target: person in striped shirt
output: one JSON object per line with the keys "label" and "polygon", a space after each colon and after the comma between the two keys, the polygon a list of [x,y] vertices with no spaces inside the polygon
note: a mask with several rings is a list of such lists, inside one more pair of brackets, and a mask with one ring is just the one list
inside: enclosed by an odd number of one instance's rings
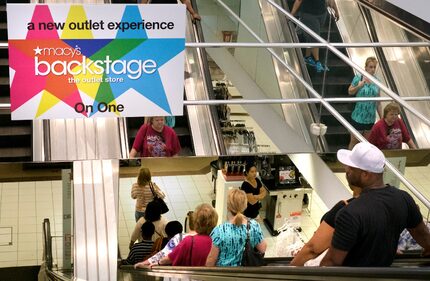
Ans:
{"label": "person in striped shirt", "polygon": [[155,231],[155,227],[153,223],[149,221],[145,221],[147,222],[143,223],[141,229],[142,241],[134,244],[131,249],[127,258],[123,264],[133,265],[144,260],[151,254],[154,241],[152,241],[152,237]]}

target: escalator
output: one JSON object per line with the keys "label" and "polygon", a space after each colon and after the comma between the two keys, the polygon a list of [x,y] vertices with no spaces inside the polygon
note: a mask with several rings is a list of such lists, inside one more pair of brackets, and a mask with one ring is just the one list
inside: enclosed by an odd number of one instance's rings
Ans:
{"label": "escalator", "polygon": [[[181,151],[179,152],[179,156],[191,156],[195,155],[192,138],[190,131],[190,126],[188,122],[188,116],[186,107],[185,106],[183,116],[175,116],[175,125],[173,128],[179,139],[181,147]],[[136,135],[139,129],[144,123],[144,117],[127,117],[126,120],[127,128],[128,144],[131,149]]]}
{"label": "escalator", "polygon": [[[175,116],[175,125],[173,128],[178,136],[181,146],[180,156],[192,156],[217,155],[224,151],[220,137],[220,126],[216,112],[216,108],[212,106],[184,106],[183,116]],[[198,51],[194,48],[188,48],[185,50],[184,85],[184,100],[207,100],[213,98],[213,89],[208,67],[207,59],[204,53]],[[201,30],[200,22],[193,23],[187,12],[188,17],[187,19],[186,42],[204,42],[203,34]],[[138,130],[143,123],[144,118],[127,118],[127,130],[129,147],[131,148],[135,137]],[[194,10],[198,11],[196,3],[193,3]]]}
{"label": "escalator", "polygon": [[[399,19],[404,13],[393,15],[386,15],[388,11],[381,11],[381,1],[361,1],[365,6],[353,1],[339,1],[337,3],[341,17],[341,23],[332,22],[330,32],[328,29],[329,19],[322,28],[321,37],[332,43],[373,42],[427,42],[425,34],[419,32],[411,27],[411,22],[406,24]],[[393,91],[403,97],[422,96],[429,96],[430,68],[427,64],[430,59],[430,47],[397,47],[391,48],[383,47],[377,48],[338,48],[342,53],[361,66],[364,57],[376,56],[379,62],[377,77]],[[307,67],[311,82],[316,91],[326,97],[348,97],[347,90],[354,74],[353,69],[332,53],[328,51],[327,64],[330,69],[323,84],[323,73],[316,73],[313,68]],[[325,151],[332,152],[348,146],[349,138],[349,133],[324,107],[321,111],[321,122],[326,124],[328,128],[325,140],[327,144]],[[429,127],[409,111],[402,110],[402,118],[416,144],[421,148],[430,147],[430,139],[427,133]],[[349,121],[354,104],[342,103],[332,103],[333,107],[344,117]],[[430,116],[430,108],[426,102],[410,102],[419,112],[426,116]],[[321,62],[325,62],[326,49],[320,48]],[[283,1],[285,9],[293,1]],[[385,97],[385,93],[381,91],[381,96]]]}
{"label": "escalator", "polygon": [[[392,89],[402,97],[425,97],[430,95],[430,69],[429,65],[430,57],[430,46],[423,46],[421,47],[383,48],[379,50],[378,56],[382,59],[386,68],[390,78],[388,82]],[[406,11],[398,9],[387,9],[387,11],[382,11],[378,6],[379,3],[367,3],[368,1],[360,1],[368,4],[364,5],[359,5],[368,26],[369,32],[372,36],[372,42],[387,42],[387,41],[404,43],[415,42],[429,42],[430,35],[428,29],[421,29],[423,21],[408,22],[413,16],[404,17]],[[430,137],[428,134],[429,126],[425,124],[416,116],[407,110],[403,110],[401,115],[412,137],[419,148],[426,148],[430,147]],[[414,107],[414,111],[419,112],[425,116],[430,116],[430,106],[428,102],[408,102]],[[427,27],[430,26],[429,22],[425,22]]]}
{"label": "escalator", "polygon": [[[12,121],[10,111],[9,109],[0,109],[0,162],[7,162],[32,161],[32,121],[24,120],[16,121]],[[0,103],[10,103],[9,67],[8,62],[8,49],[0,49]],[[6,1],[2,1],[0,5],[0,41],[7,43],[7,30]],[[8,2],[21,3],[28,3],[28,1],[10,1]]]}
{"label": "escalator", "polygon": [[284,266],[289,263],[290,258],[285,258],[267,259],[270,265],[262,267],[227,267],[223,268],[219,267],[154,267],[150,269],[135,270],[130,266],[122,267],[118,274],[118,280],[159,280],[156,278],[175,278],[175,280],[261,280],[428,280],[430,259],[412,257],[410,258],[400,258],[395,260],[392,267],[380,268],[332,267],[292,267]]}
{"label": "escalator", "polygon": [[[317,73],[313,67],[307,65],[308,72],[314,89],[324,97],[331,98],[342,98],[348,96],[348,88],[354,76],[352,68],[330,51],[327,52],[325,48],[320,48],[320,61],[330,69],[327,73],[324,81],[324,73]],[[350,135],[347,129],[324,107],[322,107],[320,119],[328,128],[325,136],[328,146],[327,152],[335,152],[340,149],[347,148],[350,140]],[[329,19],[327,16],[327,20],[322,28],[320,36],[328,41],[332,43],[343,43],[342,38],[336,25],[333,18]],[[344,118],[350,122],[350,118],[354,105],[349,103],[334,103],[333,106]],[[339,48],[338,50],[347,55],[346,48]],[[300,42],[304,42],[303,37],[299,36]],[[318,107],[322,106],[321,103]]]}

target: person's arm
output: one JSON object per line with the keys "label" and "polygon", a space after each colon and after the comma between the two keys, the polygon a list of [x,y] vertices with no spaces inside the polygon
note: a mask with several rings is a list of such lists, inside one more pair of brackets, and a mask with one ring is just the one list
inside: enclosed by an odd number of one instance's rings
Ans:
{"label": "person's arm", "polygon": [[133,199],[137,199],[139,193],[137,184],[133,184],[132,186],[131,193],[131,198]]}
{"label": "person's arm", "polygon": [[320,266],[338,266],[342,265],[349,251],[356,245],[359,238],[359,233],[361,230],[360,226],[362,225],[361,221],[361,217],[347,206],[341,209],[337,214],[335,222],[335,228],[329,249],[327,253],[321,261]]}
{"label": "person's arm", "polygon": [[[260,191],[258,195],[255,197],[259,200],[263,200],[266,197],[267,193],[267,192],[266,188],[262,185],[260,189]],[[259,181],[258,178],[257,180]]]}
{"label": "person's arm", "polygon": [[416,145],[415,144],[412,139],[409,139],[409,141],[407,143],[410,149],[417,149]]}
{"label": "person's arm", "polygon": [[303,0],[295,0],[294,5],[293,3],[293,7],[291,11],[291,13],[294,17],[296,15],[301,5]]}
{"label": "person's arm", "polygon": [[141,230],[141,228],[144,222],[144,218],[140,218],[137,222],[135,226],[135,228],[131,236],[130,241],[129,247],[131,250],[131,248],[134,244],[136,240],[138,240]]}
{"label": "person's arm", "polygon": [[419,245],[423,247],[423,256],[429,256],[430,254],[430,234],[429,229],[428,229],[423,221],[422,221],[414,228],[412,228],[408,229],[409,232],[414,239]]}
{"label": "person's arm", "polygon": [[246,193],[248,204],[249,202],[252,206],[253,205],[258,202],[258,198],[250,192],[249,191],[248,186],[247,188],[248,184],[245,180],[242,184],[240,189],[244,191]]}
{"label": "person's arm", "polygon": [[135,264],[134,267],[135,269],[140,268],[144,268],[150,265],[150,262],[147,260],[140,262]]}
{"label": "person's arm", "polygon": [[212,244],[212,246],[207,258],[206,262],[206,266],[215,266],[218,259],[219,253],[219,248]]}
{"label": "person's arm", "polygon": [[[377,112],[381,120],[382,118],[383,120],[383,113],[382,104],[381,102],[377,102]],[[380,97],[380,90],[378,90],[378,95],[376,96]]]}
{"label": "person's arm", "polygon": [[320,264],[320,266],[341,266],[348,253],[347,251],[340,250],[335,248],[332,246],[331,246],[328,251],[327,253],[322,260]]}
{"label": "person's arm", "polygon": [[147,4],[148,2],[148,0],[139,0],[140,4]]}
{"label": "person's arm", "polygon": [[410,136],[410,135],[403,121],[404,120],[398,119],[399,125],[402,133],[402,137],[403,141],[404,142],[408,144],[409,148],[414,149],[416,149],[417,148],[415,144]]}
{"label": "person's arm", "polygon": [[132,148],[129,154],[129,158],[135,158],[137,157],[138,151],[134,148]]}
{"label": "person's arm", "polygon": [[260,243],[255,246],[256,248],[259,252],[264,254],[266,252],[267,246],[267,242],[263,239]]}
{"label": "person's arm", "polygon": [[327,0],[327,5],[331,8],[332,8],[335,14],[334,13],[335,21],[337,21],[339,20],[339,14],[337,6],[334,0]]}
{"label": "person's arm", "polygon": [[166,256],[164,257],[155,264],[151,264],[150,266],[158,265],[162,266],[163,265],[170,265],[172,264],[172,260],[168,257],[170,256]]}
{"label": "person's arm", "polygon": [[190,0],[181,0],[182,3],[185,4],[188,11],[191,15],[193,18],[193,20],[201,20],[201,19],[200,15],[196,12],[195,11],[193,8]]}
{"label": "person's arm", "polygon": [[365,83],[363,79],[357,82],[354,81],[359,78],[354,78],[351,84],[348,89],[348,94],[351,96],[353,96],[357,94],[358,90],[362,88],[363,87]]}
{"label": "person's arm", "polygon": [[323,252],[330,247],[331,242],[333,235],[334,229],[330,225],[323,221],[315,232],[311,239],[309,240],[297,254],[290,263],[290,265],[299,266],[303,266],[305,262],[315,258]]}
{"label": "person's arm", "polygon": [[143,146],[144,140],[147,130],[147,126],[143,125],[139,128],[139,129],[135,137],[135,139],[133,143],[132,148],[129,154],[129,158],[133,158],[137,157],[140,150]]}

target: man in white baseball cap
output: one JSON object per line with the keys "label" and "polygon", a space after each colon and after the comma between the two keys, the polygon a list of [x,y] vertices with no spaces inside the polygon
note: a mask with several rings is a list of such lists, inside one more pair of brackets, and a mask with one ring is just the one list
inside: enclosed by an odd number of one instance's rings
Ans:
{"label": "man in white baseball cap", "polygon": [[346,177],[350,185],[361,187],[362,191],[360,196],[338,212],[335,222],[335,230],[329,250],[321,262],[321,266],[343,265],[348,266],[390,266],[396,253],[399,236],[406,227],[413,237],[424,249],[423,255],[430,255],[430,233],[425,225],[421,214],[412,197],[406,192],[388,185],[384,185],[383,176],[385,158],[382,152],[375,146],[367,142],[363,142],[358,144],[351,150],[340,149],[337,154],[338,160],[345,165]]}

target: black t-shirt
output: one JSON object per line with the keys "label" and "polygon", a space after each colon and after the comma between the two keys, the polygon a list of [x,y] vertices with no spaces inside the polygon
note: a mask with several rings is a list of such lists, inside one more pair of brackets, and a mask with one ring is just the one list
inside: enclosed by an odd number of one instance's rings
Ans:
{"label": "black t-shirt", "polygon": [[326,0],[303,0],[303,1],[300,8],[300,12],[301,12],[314,15],[320,15],[324,14],[327,10],[326,5]]}
{"label": "black t-shirt", "polygon": [[400,233],[406,228],[415,228],[422,220],[422,216],[417,206],[411,196],[407,193],[394,187],[388,186],[380,189],[374,189],[364,190],[359,197],[339,211],[335,222],[336,226],[332,241],[332,246],[337,249],[349,252],[348,253],[343,263],[344,266],[389,266],[392,264],[396,251]]}
{"label": "black t-shirt", "polygon": [[[257,186],[255,189],[249,182],[245,181],[242,183],[241,188],[246,194],[250,193],[254,195],[256,195],[260,194],[260,190],[262,187],[262,182],[257,178],[256,177]],[[246,210],[244,211],[244,215],[247,217],[251,218],[255,218],[258,216],[260,207],[262,205],[258,202],[254,204],[253,205],[248,202]]]}
{"label": "black t-shirt", "polygon": [[[324,221],[333,228],[335,228],[335,219],[338,212],[346,205],[344,200],[340,201],[326,213],[325,213],[321,219],[320,224],[323,220]],[[348,204],[353,200],[356,198],[351,198],[346,201]]]}

